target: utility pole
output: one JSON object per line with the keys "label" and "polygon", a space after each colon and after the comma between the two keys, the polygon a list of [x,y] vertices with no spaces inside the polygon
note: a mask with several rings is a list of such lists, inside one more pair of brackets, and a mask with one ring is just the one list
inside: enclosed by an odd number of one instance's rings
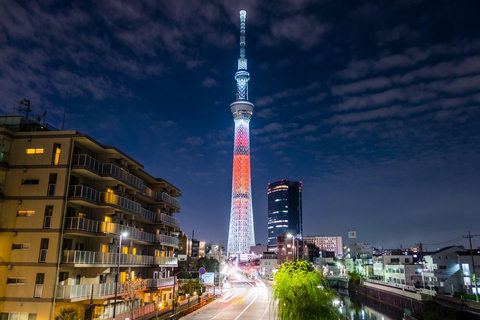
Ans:
{"label": "utility pole", "polygon": [[478,304],[479,300],[478,291],[476,278],[475,269],[474,257],[473,255],[472,242],[471,238],[474,236],[479,236],[477,235],[471,235],[469,230],[468,235],[469,236],[461,236],[464,238],[468,238],[469,240],[470,247],[470,251],[472,262],[472,278],[475,288],[476,301]]}

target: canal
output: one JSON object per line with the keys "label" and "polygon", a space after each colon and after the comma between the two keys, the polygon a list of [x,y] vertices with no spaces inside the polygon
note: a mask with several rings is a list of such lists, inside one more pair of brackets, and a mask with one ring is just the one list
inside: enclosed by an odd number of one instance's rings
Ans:
{"label": "canal", "polygon": [[340,312],[350,320],[403,320],[403,310],[393,308],[389,305],[381,303],[377,301],[368,299],[360,295],[349,295],[348,289],[337,289],[338,293],[342,296],[342,300],[340,303]]}

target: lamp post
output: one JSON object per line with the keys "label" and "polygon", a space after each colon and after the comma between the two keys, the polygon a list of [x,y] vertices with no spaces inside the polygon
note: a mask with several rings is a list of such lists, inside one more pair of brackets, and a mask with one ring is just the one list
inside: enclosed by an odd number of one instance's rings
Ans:
{"label": "lamp post", "polygon": [[117,271],[116,275],[115,296],[113,312],[113,320],[115,320],[116,316],[116,309],[118,290],[119,275],[120,265],[120,257],[122,250],[122,238],[127,236],[129,235],[125,232],[124,232],[120,234],[119,241],[119,249],[117,265]]}

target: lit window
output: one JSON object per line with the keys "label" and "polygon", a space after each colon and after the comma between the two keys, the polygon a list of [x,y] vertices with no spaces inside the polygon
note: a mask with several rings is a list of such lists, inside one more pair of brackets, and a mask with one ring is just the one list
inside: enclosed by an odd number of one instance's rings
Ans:
{"label": "lit window", "polygon": [[34,215],[35,213],[35,211],[33,210],[20,210],[18,211],[17,212],[17,216],[25,216],[29,217]]}
{"label": "lit window", "polygon": [[27,148],[26,150],[26,154],[43,154],[44,150],[43,148]]}

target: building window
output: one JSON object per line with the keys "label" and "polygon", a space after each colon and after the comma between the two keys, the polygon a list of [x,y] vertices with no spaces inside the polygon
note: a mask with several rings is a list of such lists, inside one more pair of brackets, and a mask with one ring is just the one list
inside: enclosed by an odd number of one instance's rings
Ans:
{"label": "building window", "polygon": [[53,206],[46,206],[45,209],[44,222],[43,227],[44,229],[48,229],[51,227],[51,223],[53,212]]}
{"label": "building window", "polygon": [[26,150],[26,154],[30,154],[28,155],[35,154],[43,154],[44,150],[43,148],[27,148]]}
{"label": "building window", "polygon": [[24,285],[25,283],[25,278],[7,278],[7,284],[18,285]]}
{"label": "building window", "polygon": [[44,273],[37,273],[36,278],[35,289],[34,294],[34,298],[41,298],[43,293],[43,287],[45,275]]}
{"label": "building window", "polygon": [[49,243],[49,239],[47,238],[42,238],[41,240],[40,247],[39,258],[39,262],[44,263],[46,262],[47,258],[48,247]]}
{"label": "building window", "polygon": [[39,184],[39,180],[37,179],[22,179],[22,180],[21,184],[24,185],[37,185]]}
{"label": "building window", "polygon": [[54,151],[52,159],[52,163],[53,165],[57,165],[59,164],[59,160],[61,151],[61,144],[55,143],[54,142],[53,149]]}
{"label": "building window", "polygon": [[47,195],[53,195],[55,194],[55,190],[57,179],[57,174],[55,173],[51,173],[49,177],[49,183],[47,193]]}
{"label": "building window", "polygon": [[35,211],[33,210],[18,210],[17,212],[17,216],[20,217],[29,217],[34,215],[35,213]]}
{"label": "building window", "polygon": [[29,250],[30,248],[30,244],[26,244],[28,243],[24,244],[12,244],[12,250]]}

